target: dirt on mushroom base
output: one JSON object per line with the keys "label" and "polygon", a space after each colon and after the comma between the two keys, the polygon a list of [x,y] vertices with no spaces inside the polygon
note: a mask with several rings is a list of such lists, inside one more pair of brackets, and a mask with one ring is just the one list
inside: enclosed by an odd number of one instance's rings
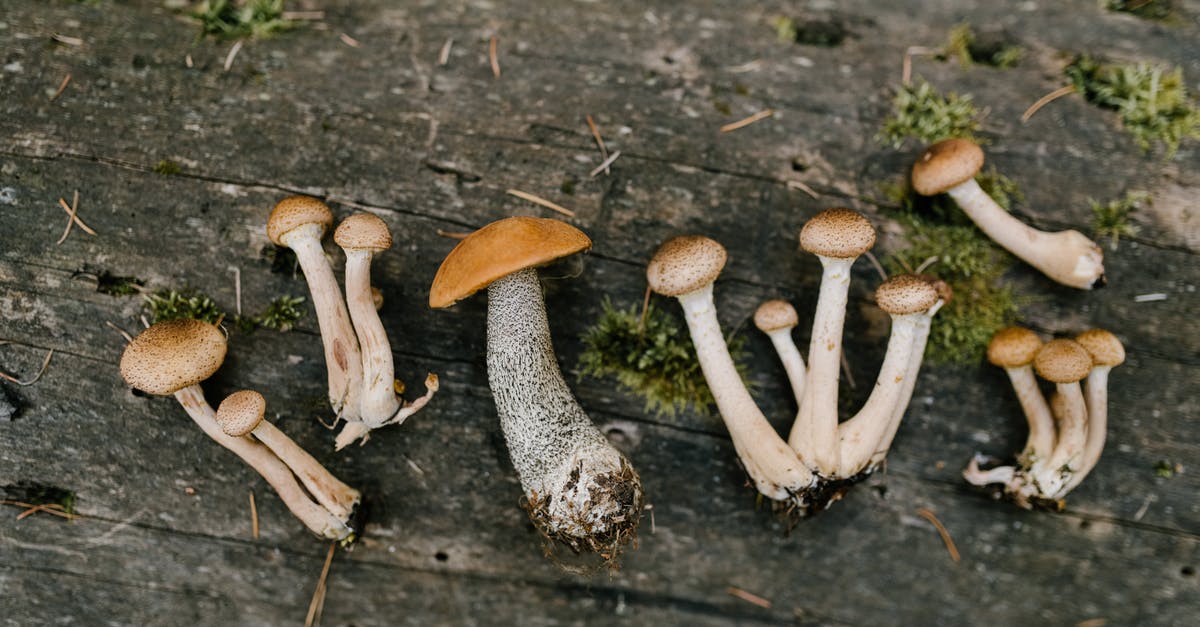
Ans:
{"label": "dirt on mushroom base", "polygon": [[[637,547],[636,532],[642,512],[644,497],[639,476],[630,464],[622,457],[620,470],[594,478],[595,486],[590,490],[592,499],[585,511],[600,509],[613,511],[594,523],[583,517],[565,521],[553,517],[550,511],[551,498],[536,494],[521,498],[520,504],[544,539],[543,549],[547,558],[566,571],[587,576],[604,569],[614,572],[620,569],[619,559],[628,544]],[[586,535],[581,536],[563,533],[560,529],[583,528]],[[571,474],[571,481],[577,481],[581,468],[577,467]],[[610,500],[616,507],[609,507],[601,500]],[[571,550],[570,555],[562,551],[563,546]]]}
{"label": "dirt on mushroom base", "polygon": [[[801,520],[814,516],[827,509],[842,498],[854,485],[863,481],[873,474],[882,465],[874,465],[848,478],[829,478],[817,476],[813,484],[804,490],[792,493],[790,498],[785,500],[770,500],[772,512],[780,517],[784,523],[786,532],[790,532]],[[747,485],[753,486],[751,481]]]}

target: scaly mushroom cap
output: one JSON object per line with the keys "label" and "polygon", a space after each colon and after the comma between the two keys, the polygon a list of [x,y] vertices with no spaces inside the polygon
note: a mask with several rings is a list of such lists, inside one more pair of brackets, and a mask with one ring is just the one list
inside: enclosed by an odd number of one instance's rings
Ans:
{"label": "scaly mushroom cap", "polygon": [[1036,371],[1042,378],[1055,383],[1071,383],[1079,381],[1087,377],[1092,367],[1092,358],[1089,352],[1081,345],[1073,340],[1067,339],[1055,339],[1045,344],[1038,353],[1034,361],[1034,367]]}
{"label": "scaly mushroom cap", "polygon": [[1117,366],[1125,361],[1125,350],[1118,338],[1110,332],[1103,329],[1090,329],[1077,336],[1074,340],[1086,349],[1092,358],[1094,366]]}
{"label": "scaly mushroom cap", "polygon": [[871,249],[875,243],[876,233],[870,222],[861,214],[850,209],[838,207],[825,210],[812,217],[803,227],[800,234],[800,245],[806,251],[823,257],[840,258],[854,258]]}
{"label": "scaly mushroom cap", "polygon": [[911,179],[914,190],[921,195],[930,196],[940,194],[957,185],[973,178],[983,166],[984,154],[981,148],[969,139],[953,138],[940,141],[928,147],[914,165],[912,170]]}
{"label": "scaly mushroom cap", "polygon": [[555,260],[589,249],[592,242],[582,231],[564,222],[553,219],[530,217],[510,217],[492,223],[472,233],[460,242],[446,257],[435,276],[430,292],[429,303],[432,308],[447,307],[487,286],[496,280],[518,271],[547,264]]}
{"label": "scaly mushroom cap", "polygon": [[991,364],[1004,368],[1017,368],[1026,366],[1032,363],[1043,345],[1042,341],[1034,331],[1025,328],[1013,326],[1001,329],[994,334],[987,349],[987,358]]}
{"label": "scaly mushroom cap", "polygon": [[945,304],[949,304],[953,299],[954,292],[950,285],[945,281],[933,275],[924,273],[916,276],[927,282],[936,290],[938,297]]}
{"label": "scaly mushroom cap", "polygon": [[253,390],[241,390],[230,395],[221,402],[216,412],[215,419],[225,433],[233,437],[240,437],[251,433],[263,419],[266,405],[264,397],[258,392]]}
{"label": "scaly mushroom cap", "polygon": [[333,219],[332,212],[326,204],[315,198],[307,196],[297,195],[282,199],[273,209],[268,219],[267,226],[267,235],[274,244],[281,246],[287,246],[280,240],[284,235],[300,226],[313,223],[323,225],[322,234],[332,225]]}
{"label": "scaly mushroom cap", "polygon": [[934,286],[927,281],[915,275],[898,275],[887,280],[878,287],[875,293],[876,303],[882,310],[891,315],[902,315],[926,311],[938,301],[938,293]]}
{"label": "scaly mushroom cap", "polygon": [[346,218],[339,224],[334,233],[334,239],[337,244],[344,249],[352,249],[369,250],[373,252],[384,251],[392,246],[392,238],[389,228],[382,219],[370,213],[357,213]]}
{"label": "scaly mushroom cap", "polygon": [[654,292],[670,297],[679,296],[694,291],[714,282],[726,263],[727,255],[725,248],[714,240],[704,236],[690,235],[676,237],[662,244],[655,253],[647,267],[647,278],[649,285]]}
{"label": "scaly mushroom cap", "polygon": [[766,333],[777,330],[793,328],[798,325],[798,315],[795,309],[789,302],[779,299],[766,301],[759,306],[754,315],[754,323],[758,329]]}
{"label": "scaly mushroom cap", "polygon": [[215,325],[192,319],[180,319],[156,323],[144,331],[126,346],[120,362],[120,371],[125,381],[134,388],[156,395],[169,395],[206,379],[216,372],[222,363],[226,352],[226,337]]}

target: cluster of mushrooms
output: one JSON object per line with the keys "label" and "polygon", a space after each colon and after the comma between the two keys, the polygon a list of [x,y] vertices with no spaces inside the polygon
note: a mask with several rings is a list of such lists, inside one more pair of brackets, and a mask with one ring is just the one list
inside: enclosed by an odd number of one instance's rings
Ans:
{"label": "cluster of mushrooms", "polygon": [[[658,247],[645,272],[652,291],[679,299],[701,368],[741,461],[759,493],[799,516],[822,510],[883,464],[914,390],[934,315],[952,296],[946,284],[925,274],[889,277],[875,290],[875,303],[893,319],[885,356],[872,392],[858,413],[842,423],[837,410],[841,347],[852,263],[875,245],[875,230],[863,214],[835,207],[816,214],[800,230],[800,247],[819,258],[823,268],[806,364],[791,334],[800,317],[787,301],[769,300],[758,307],[753,322],[770,338],[787,375],[799,411],[786,440],[774,430],[741,381],[718,322],[712,288],[728,257],[722,244],[701,235],[677,236]],[[591,248],[591,239],[574,227],[554,219],[512,217],[489,224],[462,239],[439,267],[429,293],[429,306],[442,309],[487,288],[487,368],[489,385],[530,519],[545,536],[580,553],[596,553],[611,562],[635,536],[644,500],[640,476],[583,411],[563,378],[554,353],[537,268]],[[323,343],[331,409],[343,426],[334,443],[337,449],[367,438],[374,429],[401,422],[427,404],[439,387],[436,374],[426,376],[426,394],[409,403],[398,395],[391,349],[377,311],[379,298],[369,282],[372,257],[392,246],[387,224],[369,212],[352,215],[339,224],[333,238],[345,253],[345,299],[321,243],[334,220],[330,209],[317,199],[295,195],[277,203],[266,225],[271,242],[294,250],[311,292]],[[361,497],[264,418],[266,399],[253,389],[230,394],[214,412],[198,385],[220,368],[227,342],[219,327],[191,319],[154,324],[129,343],[121,359],[121,374],[131,386],[153,394],[174,395],[202,430],[262,474],[294,514],[316,535],[347,542],[355,536],[351,519]],[[1029,440],[1016,465],[981,469],[978,455],[963,474],[973,485],[1002,484],[1004,493],[1023,507],[1058,502],[1096,465],[1105,439],[1107,373],[1125,358],[1120,342],[1108,331],[1091,330],[1072,340],[1041,341],[1033,331],[1011,327],[997,333],[988,349],[989,360],[1007,370],[1030,424]],[[914,190],[923,194],[949,193],[986,234],[1057,282],[1085,290],[1104,283],[1101,249],[1078,232],[1044,233],[1021,223],[995,204],[973,180],[984,160],[978,145],[953,138],[929,147],[911,171]],[[1040,392],[1034,371],[1058,387],[1049,403]]]}

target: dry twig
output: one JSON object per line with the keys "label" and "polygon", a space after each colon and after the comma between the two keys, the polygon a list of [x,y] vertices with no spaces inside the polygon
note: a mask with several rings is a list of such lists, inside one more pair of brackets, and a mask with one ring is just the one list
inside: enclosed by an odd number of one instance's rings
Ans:
{"label": "dry twig", "polygon": [[253,491],[249,491],[249,502],[251,515],[252,533],[252,538],[258,540],[260,536],[259,523],[259,518],[256,506],[255,496]]}
{"label": "dry twig", "polygon": [[329,548],[317,585],[310,603],[305,623],[305,627],[312,627],[319,623],[327,591],[327,587],[326,583],[337,544],[331,541]]}
{"label": "dry twig", "polygon": [[73,201],[71,205],[67,204],[64,198],[58,200],[59,204],[69,216],[68,221],[63,234],[56,243],[60,245],[65,241],[69,234],[73,225],[78,224],[82,230],[94,236],[98,234],[79,218],[77,214],[79,199],[79,193],[77,189],[73,196]]}
{"label": "dry twig", "polygon": [[46,371],[50,363],[54,350],[50,349],[47,353],[39,370],[31,379],[25,380],[21,380],[4,372],[0,372],[0,379],[8,381],[22,387],[27,387],[36,383],[43,375]]}
{"label": "dry twig", "polygon": [[589,177],[593,178],[598,175],[602,171],[608,174],[609,170],[609,167],[622,153],[618,150],[613,153],[589,173]]}
{"label": "dry twig", "polygon": [[724,133],[733,131],[744,127],[774,115],[774,109],[765,109],[743,119],[720,127],[720,132]]}
{"label": "dry twig", "polygon": [[1068,85],[1057,89],[1047,94],[1039,99],[1034,103],[1022,114],[1021,119],[1023,123],[1027,122],[1036,112],[1049,103],[1057,99],[1075,92],[1075,85]]}
{"label": "dry twig", "polygon": [[497,78],[501,77],[501,72],[499,63],[497,50],[498,40],[497,36],[491,36],[489,43],[489,59],[493,75]]}
{"label": "dry twig", "polygon": [[450,57],[450,53],[454,42],[453,38],[447,38],[439,52],[437,63],[439,66],[443,66],[447,65]]}
{"label": "dry twig", "polygon": [[441,229],[437,229],[436,232],[439,236],[460,240],[465,238],[471,234],[468,232],[456,232],[446,231]]}
{"label": "dry twig", "polygon": [[507,189],[506,193],[542,206],[572,218],[575,216],[575,212],[543,198],[534,195],[529,193],[514,189]]}
{"label": "dry twig", "polygon": [[730,595],[765,609],[769,609],[773,606],[770,601],[764,598],[734,586],[730,586],[725,590]]}
{"label": "dry twig", "polygon": [[786,180],[786,186],[790,189],[798,189],[804,192],[814,199],[818,199],[819,197],[818,193],[806,184],[800,181],[794,180]]}
{"label": "dry twig", "polygon": [[356,48],[360,48],[362,44],[356,39],[343,32],[339,34],[339,39],[345,44],[351,47]]}
{"label": "dry twig", "polygon": [[[596,142],[601,154],[602,160],[608,161],[608,152],[597,125],[595,123],[591,115],[586,115],[586,122]],[[609,170],[606,166],[604,170],[606,174],[609,174]]]}
{"label": "dry twig", "polygon": [[226,57],[223,67],[225,72],[229,72],[232,66],[234,60],[244,43],[244,40],[239,40],[234,43]]}
{"label": "dry twig", "polygon": [[75,47],[81,47],[84,43],[83,39],[60,34],[59,33],[55,33],[50,36],[54,41]]}
{"label": "dry twig", "polygon": [[917,511],[918,515],[927,520],[933,525],[941,537],[953,562],[958,563],[961,559],[960,554],[953,540],[947,530],[932,511],[927,508],[919,508]]}
{"label": "dry twig", "polygon": [[65,509],[62,505],[57,503],[35,504],[12,500],[0,500],[0,505],[7,505],[24,508],[22,512],[16,517],[16,520],[21,520],[35,513],[42,512],[70,520],[74,520],[80,517],[80,515],[65,511]]}
{"label": "dry twig", "polygon": [[69,73],[63,78],[55,93],[50,97],[49,101],[52,102],[56,101],[65,91],[73,76]]}

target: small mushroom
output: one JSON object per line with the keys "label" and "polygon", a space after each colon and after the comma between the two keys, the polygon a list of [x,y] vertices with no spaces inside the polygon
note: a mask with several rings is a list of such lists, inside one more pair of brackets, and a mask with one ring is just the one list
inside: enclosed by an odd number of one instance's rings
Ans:
{"label": "small mushroom", "polygon": [[930,196],[947,192],[982,231],[1001,246],[1036,268],[1054,281],[1074,288],[1087,289],[1104,285],[1103,253],[1101,248],[1088,238],[1077,231],[1046,232],[1030,227],[1009,214],[981,189],[974,179],[984,162],[984,152],[970,140],[955,138],[936,142],[926,150],[914,165],[911,178],[914,190],[920,194]]}
{"label": "small mushroom", "polygon": [[632,538],[639,523],[643,497],[640,479],[626,458],[610,444],[579,405],[562,377],[553,349],[537,267],[590,248],[591,240],[579,230],[558,220],[514,216],[489,224],[460,241],[444,260],[431,286],[429,301],[432,308],[444,308],[486,287],[488,291],[487,338],[487,375],[511,458],[521,481],[531,519],[548,538],[561,541],[577,551],[592,551],[614,560],[623,544]]}
{"label": "small mushroom", "polygon": [[217,408],[215,419],[225,434],[235,438],[251,436],[266,446],[291,469],[315,500],[341,521],[348,524],[355,508],[361,499],[360,493],[339,480],[297,443],[264,418],[266,403],[262,394],[253,390],[241,390],[226,397]]}
{"label": "small mushroom", "polygon": [[1032,463],[1031,472],[1041,495],[1052,499],[1061,498],[1060,492],[1072,475],[1080,468],[1087,439],[1088,413],[1080,382],[1087,377],[1092,368],[1092,357],[1083,346],[1071,339],[1055,339],[1045,344],[1039,351],[1034,362],[1034,368],[1041,377],[1056,384],[1056,392],[1051,401],[1051,409],[1056,419],[1057,431],[1057,441],[1051,456]]}
{"label": "small mushroom", "polygon": [[1105,444],[1107,425],[1107,381],[1111,369],[1125,361],[1125,350],[1119,339],[1109,331],[1101,329],[1091,329],[1077,336],[1075,340],[1088,351],[1092,358],[1092,366],[1085,383],[1085,397],[1088,418],[1087,435],[1083,456],[1078,468],[1068,481],[1062,492],[1068,492],[1078,485],[1097,464]]}
{"label": "small mushroom", "polygon": [[875,244],[875,232],[869,221],[859,213],[845,208],[833,208],[818,213],[805,224],[800,233],[800,244],[803,249],[818,256],[823,268],[820,288],[808,355],[808,374],[804,397],[788,440],[789,444],[808,462],[826,476],[835,476],[839,470],[838,417],[837,407],[838,381],[841,364],[841,344],[851,267],[855,260]]}
{"label": "small mushroom", "polygon": [[322,201],[308,196],[292,196],[281,200],[273,209],[267,221],[267,233],[270,240],[277,245],[292,248],[309,285],[323,343],[328,376],[329,396],[331,406],[337,415],[348,422],[359,421],[362,362],[358,343],[337,282],[321,244],[321,239],[332,223],[332,212]]}
{"label": "small mushroom", "polygon": [[180,319],[156,323],[129,342],[122,355],[120,365],[122,377],[133,387],[153,395],[174,395],[188,414],[208,436],[237,455],[266,479],[292,513],[312,531],[321,537],[348,542],[354,537],[351,528],[309,497],[297,481],[291,470],[266,446],[245,438],[236,438],[225,434],[215,420],[215,412],[205,400],[199,383],[215,373],[223,361],[226,349],[225,336],[216,326],[197,320]]}
{"label": "small mushroom", "polygon": [[389,341],[375,305],[370,282],[370,265],[374,255],[391,247],[392,239],[389,229],[382,219],[370,213],[358,213],[343,220],[335,230],[334,240],[346,253],[345,282],[346,298],[353,327],[357,337],[362,359],[362,387],[360,397],[360,421],[348,422],[336,438],[335,447],[340,450],[350,443],[367,436],[371,430],[393,423],[399,423],[426,404],[438,387],[435,375],[428,375],[433,386],[428,386],[426,395],[406,408],[395,392],[394,363]]}
{"label": "small mushroom", "polygon": [[753,320],[757,328],[769,337],[783,365],[798,406],[803,396],[806,374],[805,363],[792,337],[792,331],[798,324],[798,314],[791,304],[783,300],[769,300],[762,303],[755,312]]}
{"label": "small mushroom", "polygon": [[1010,379],[1029,426],[1029,434],[1024,448],[1018,458],[1022,465],[1027,466],[1050,456],[1057,442],[1055,423],[1050,407],[1042,394],[1034,375],[1033,362],[1043,345],[1041,339],[1031,330],[1015,326],[1001,329],[994,334],[986,351],[989,362],[1004,369]]}
{"label": "small mushroom", "polygon": [[713,284],[725,264],[727,255],[723,246],[710,238],[692,235],[673,238],[660,246],[647,266],[647,278],[651,289],[657,293],[677,298],[682,306],[700,366],[741,461],[760,493],[777,501],[797,501],[801,506],[806,491],[814,484],[816,477],[807,465],[773,428],[748,392],[732,360],[717,318],[713,295]]}

